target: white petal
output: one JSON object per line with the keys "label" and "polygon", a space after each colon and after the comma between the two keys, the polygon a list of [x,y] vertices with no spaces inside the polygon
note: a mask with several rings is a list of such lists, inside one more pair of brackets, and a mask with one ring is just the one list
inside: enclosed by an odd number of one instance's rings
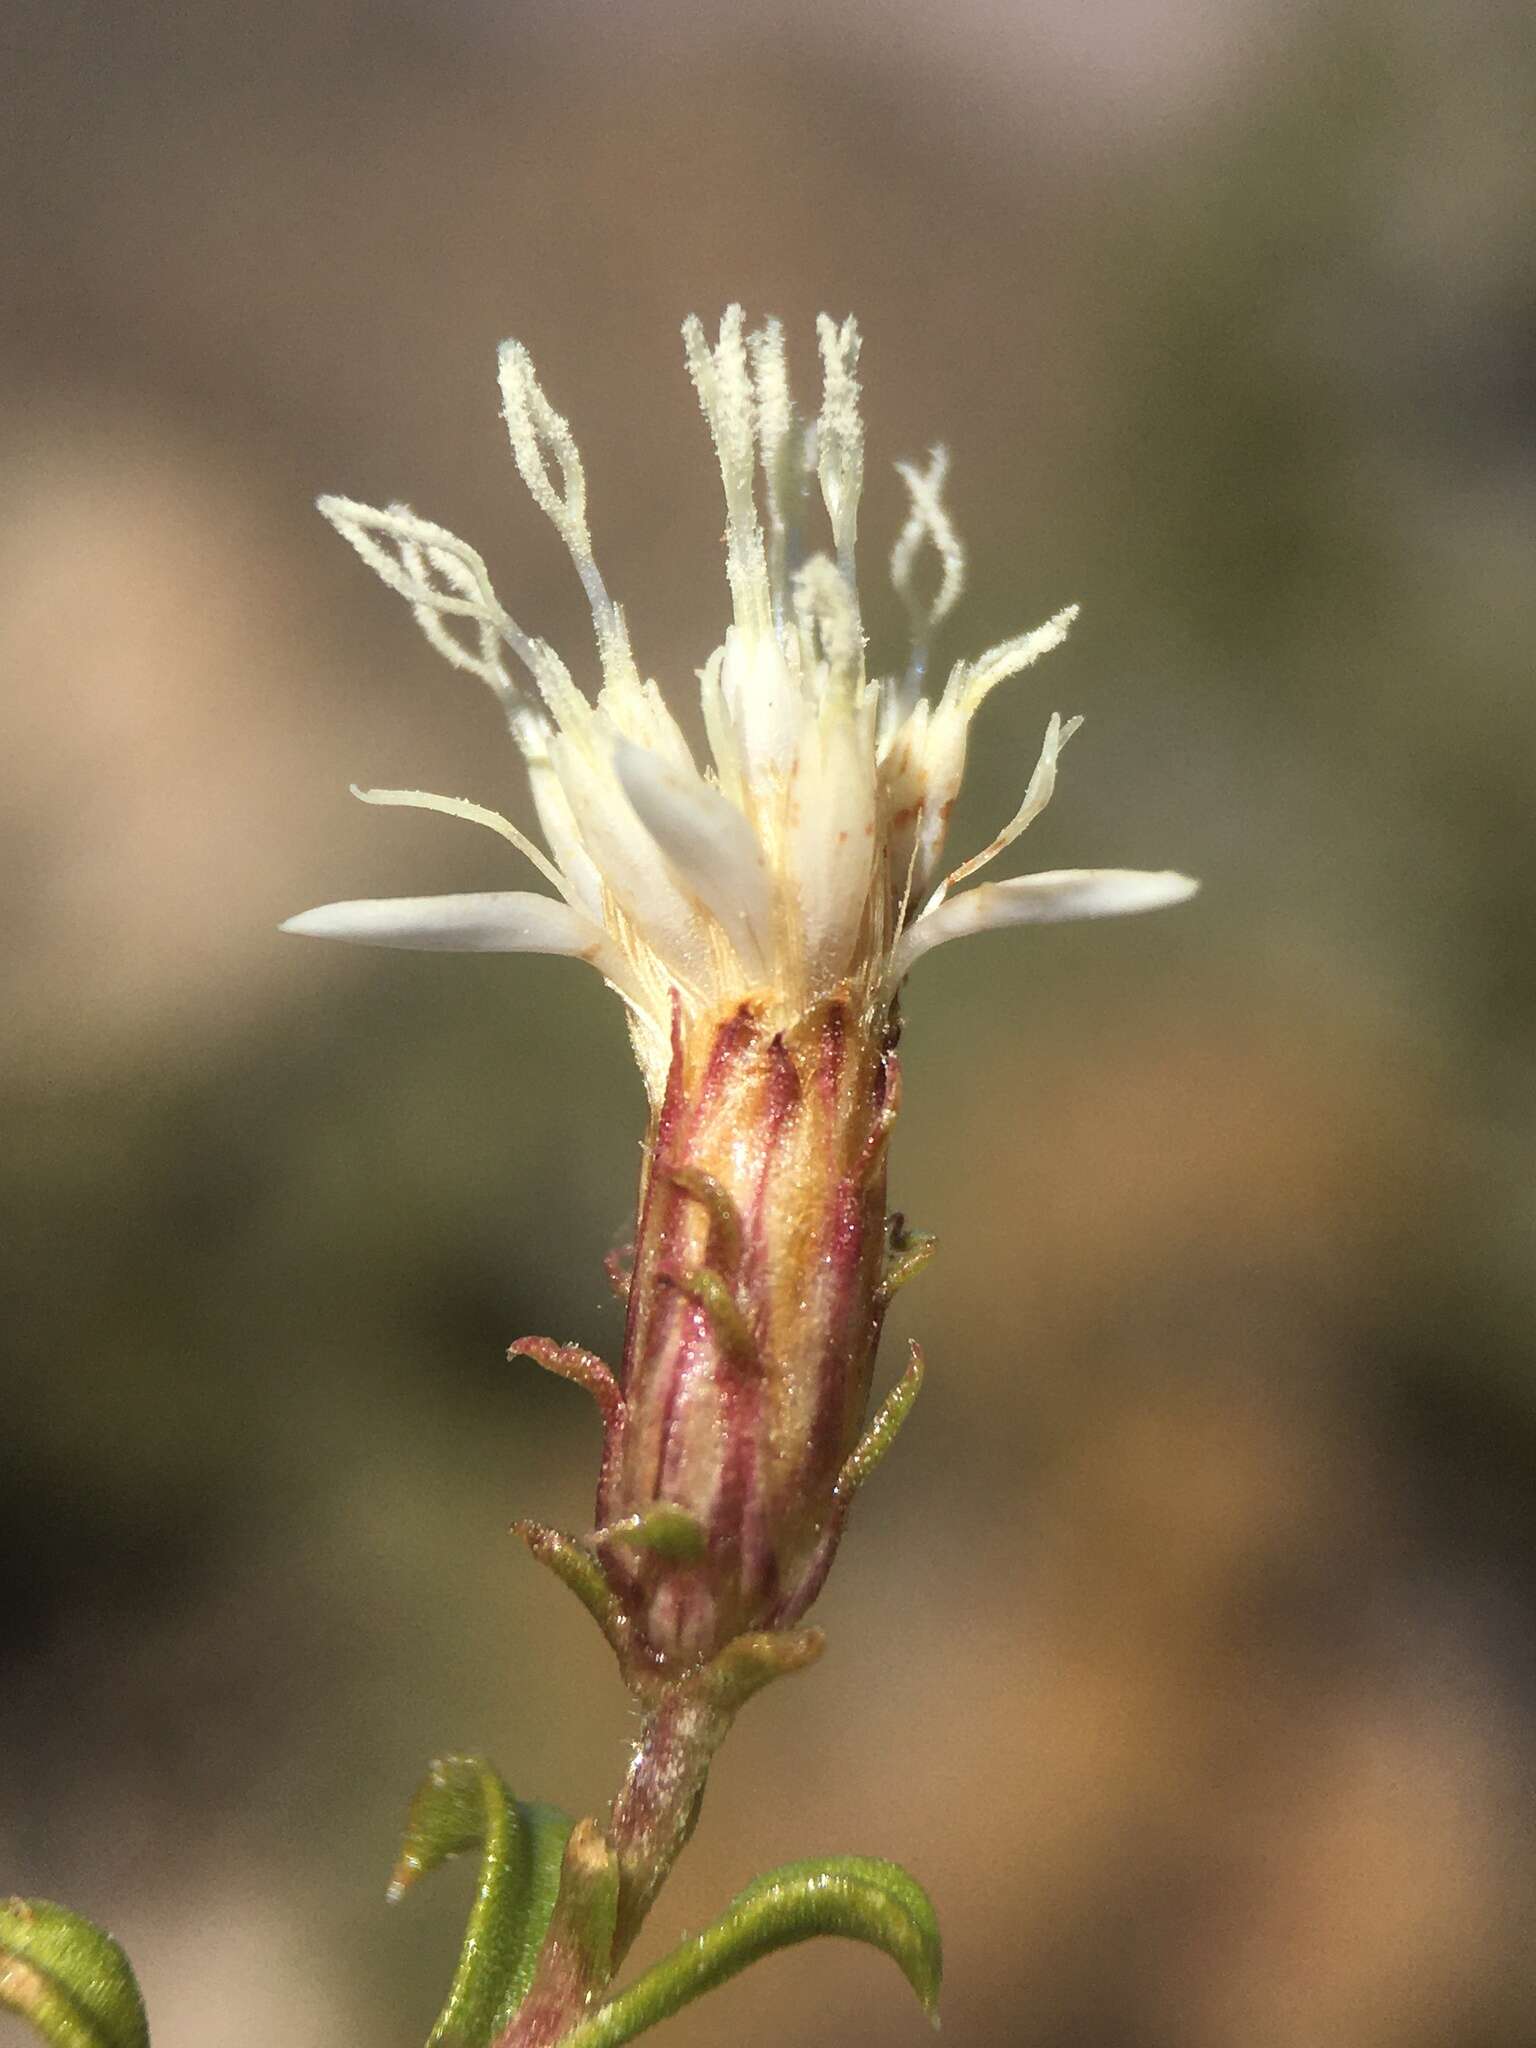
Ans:
{"label": "white petal", "polygon": [[919,918],[902,936],[894,950],[890,975],[893,984],[903,978],[917,959],[940,944],[957,937],[1018,924],[1057,922],[1147,911],[1187,901],[1200,884],[1177,872],[1104,869],[1052,871],[975,887]]}
{"label": "white petal", "polygon": [[796,762],[785,831],[784,865],[794,889],[804,968],[812,990],[821,990],[848,972],[855,944],[866,918],[873,881],[877,789],[873,724],[876,705],[872,696],[859,704],[828,702],[818,720],[808,723]]}
{"label": "white petal", "polygon": [[614,745],[614,765],[627,798],[681,884],[716,918],[738,951],[749,974],[760,977],[765,967],[765,948],[771,935],[771,900],[769,880],[757,839],[745,817],[724,795],[693,772],[683,773],[677,766],[620,736]]}
{"label": "white petal", "polygon": [[543,834],[565,879],[567,899],[599,926],[604,922],[602,877],[583,843],[568,796],[545,746],[540,752],[528,756],[530,786]]}
{"label": "white petal", "polygon": [[768,775],[785,775],[795,755],[806,713],[802,692],[771,632],[750,633],[734,627],[728,629],[719,677],[720,698],[727,716],[729,734],[723,759],[717,747],[717,767],[727,788],[735,776],[748,786]]}
{"label": "white petal", "polygon": [[670,867],[624,795],[610,756],[615,736],[607,718],[600,719],[590,748],[560,734],[550,745],[550,763],[561,784],[577,834],[595,868],[606,896],[617,904],[645,944],[659,956],[666,970],[687,989],[700,990],[707,984],[718,943],[691,893],[680,888]]}
{"label": "white petal", "polygon": [[697,674],[700,688],[700,705],[705,735],[719,785],[731,800],[745,813],[748,791],[741,754],[736,742],[729,711],[724,698],[721,681],[726,650],[723,645],[715,650]]}
{"label": "white petal", "polygon": [[692,754],[682,729],[654,680],[641,681],[637,675],[621,689],[608,683],[598,696],[598,709],[625,739],[655,755],[690,778],[696,773]]}
{"label": "white petal", "polygon": [[290,918],[278,928],[289,933],[410,949],[473,952],[540,952],[581,957],[597,962],[609,943],[600,929],[561,901],[528,892],[486,892],[397,899],[369,899],[328,904]]}
{"label": "white petal", "polygon": [[917,813],[911,829],[910,884],[914,899],[924,897],[937,876],[950,821],[965,772],[970,720],[958,699],[948,691],[931,707],[921,700],[913,713],[908,778],[920,793]]}

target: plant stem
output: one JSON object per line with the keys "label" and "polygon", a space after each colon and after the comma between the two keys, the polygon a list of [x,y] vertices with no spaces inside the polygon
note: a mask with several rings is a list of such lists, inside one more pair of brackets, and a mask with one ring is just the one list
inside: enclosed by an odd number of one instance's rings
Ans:
{"label": "plant stem", "polygon": [[[735,1701],[724,1701],[692,1678],[669,1685],[649,1706],[604,1836],[590,1823],[582,1823],[573,1834],[562,1875],[561,1892],[525,2000],[493,2048],[551,2048],[606,1990],[696,1823],[711,1762],[734,1717]],[[604,1872],[612,1874],[607,1894],[603,1895]]]}
{"label": "plant stem", "polygon": [[630,1948],[672,1866],[690,1838],[698,1818],[711,1762],[734,1717],[734,1707],[721,1704],[685,1682],[669,1690],[647,1714],[622,1786],[613,1804],[608,1837],[619,1862],[620,1884],[612,1963],[615,1970]]}
{"label": "plant stem", "polygon": [[743,1704],[770,1682],[815,1663],[825,1644],[819,1629],[759,1632],[738,1637],[710,1662],[667,1680],[630,1675],[631,1687],[643,1705],[644,1719],[605,1830],[590,1820],[579,1822],[568,1841],[557,1902],[524,2003],[492,2048],[547,2048],[561,2039],[608,1987],[696,1824],[713,1758]]}

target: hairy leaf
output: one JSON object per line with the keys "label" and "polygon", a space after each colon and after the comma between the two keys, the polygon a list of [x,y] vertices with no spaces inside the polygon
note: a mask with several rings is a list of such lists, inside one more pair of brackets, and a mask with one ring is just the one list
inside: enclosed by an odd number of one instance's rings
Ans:
{"label": "hairy leaf", "polygon": [[840,1857],[786,1865],[761,1877],[741,1892],[722,1916],[701,1934],[688,1940],[564,2037],[559,2048],[618,2048],[768,1953],[817,1935],[839,1935],[868,1942],[889,1954],[902,1970],[931,2018],[935,2017],[942,1966],[940,1936],[927,1893],[899,1865],[856,1857]]}
{"label": "hairy leaf", "polygon": [[0,1902],[0,2006],[26,2018],[53,2048],[148,2048],[149,2035],[142,2000],[133,1971],[120,1945],[91,1922],[64,1907],[48,1901],[11,1898]]}

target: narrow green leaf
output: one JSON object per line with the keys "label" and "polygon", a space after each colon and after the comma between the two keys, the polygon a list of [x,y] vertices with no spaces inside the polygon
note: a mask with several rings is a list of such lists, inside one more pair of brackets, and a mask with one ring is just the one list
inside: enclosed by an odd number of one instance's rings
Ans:
{"label": "narrow green leaf", "polygon": [[571,1830],[564,1849],[557,1896],[529,1988],[503,2006],[496,2042],[553,2043],[566,2014],[585,2009],[610,1981],[620,1879],[617,1856],[591,1817],[579,1820]]}
{"label": "narrow green leaf", "polygon": [[132,1968],[119,1944],[92,1923],[64,1907],[45,1900],[12,1898],[0,1901],[0,2006],[27,2019],[53,2048],[148,2048],[149,2035],[141,1996]]}
{"label": "narrow green leaf", "polygon": [[883,1950],[898,1964],[934,2023],[942,1968],[940,1937],[932,1906],[924,1890],[899,1865],[856,1857],[840,1857],[786,1865],[761,1877],[739,1894],[724,1914],[704,1932],[681,1945],[628,1988],[564,2036],[559,2048],[618,2048],[766,1954],[816,1935],[839,1935],[867,1942]]}
{"label": "narrow green leaf", "polygon": [[484,2048],[526,1991],[558,1888],[561,1857],[571,1822],[554,1808],[515,1800],[494,1770],[480,1758],[449,1757],[435,1761],[413,1800],[388,1896],[397,1901],[417,1878],[456,1854],[480,1850],[480,1869],[459,1963],[444,2007],[429,2038],[428,2048]]}
{"label": "narrow green leaf", "polygon": [[537,1802],[518,1802],[528,1848],[527,1873],[516,1956],[499,2002],[494,2032],[500,2032],[527,1994],[560,1889],[563,1853],[572,1825],[569,1815],[550,1805]]}

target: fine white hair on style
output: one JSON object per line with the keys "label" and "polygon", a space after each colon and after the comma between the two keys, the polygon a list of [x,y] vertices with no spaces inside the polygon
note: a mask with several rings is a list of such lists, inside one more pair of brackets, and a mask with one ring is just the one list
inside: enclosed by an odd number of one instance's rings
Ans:
{"label": "fine white hair on style", "polygon": [[[1144,911],[1187,899],[1197,885],[1176,872],[1067,870],[962,888],[1036,820],[1052,798],[1061,752],[1082,721],[1052,714],[1019,808],[986,846],[945,873],[943,855],[975,717],[990,694],[1062,644],[1077,607],[954,665],[936,698],[923,694],[933,643],[964,591],[965,557],[943,501],[949,456],[935,447],[924,465],[898,463],[910,508],[890,555],[890,580],[909,617],[910,654],[893,676],[869,675],[857,573],[858,520],[865,470],[856,321],[817,321],[822,393],[814,417],[795,407],[783,328],[773,319],[749,335],[740,306],[729,307],[713,343],[695,317],[683,325],[684,359],[715,448],[725,501],[725,564],[732,619],[698,676],[708,759],[699,766],[660,688],[637,670],[625,617],[597,566],[588,520],[586,471],[569,424],[546,396],[526,348],[509,340],[498,356],[502,408],[517,470],[568,551],[591,610],[599,687],[589,697],[554,648],[522,628],[499,601],[483,558],[453,533],[397,504],[380,511],[344,497],[322,497],[319,510],[409,607],[433,649],[494,692],[527,767],[544,848],[484,804],[410,789],[355,790],[364,802],[432,810],[487,827],[512,845],[555,894],[491,893],[332,904],[287,921],[289,932],[414,948],[557,953],[590,961],[624,999],[647,1085],[658,1094],[666,1071],[673,1005],[703,1016],[749,999],[787,1021],[833,995],[877,1015],[919,958],[952,938],[1019,924]],[[818,497],[830,545],[808,545],[812,498]]]}

